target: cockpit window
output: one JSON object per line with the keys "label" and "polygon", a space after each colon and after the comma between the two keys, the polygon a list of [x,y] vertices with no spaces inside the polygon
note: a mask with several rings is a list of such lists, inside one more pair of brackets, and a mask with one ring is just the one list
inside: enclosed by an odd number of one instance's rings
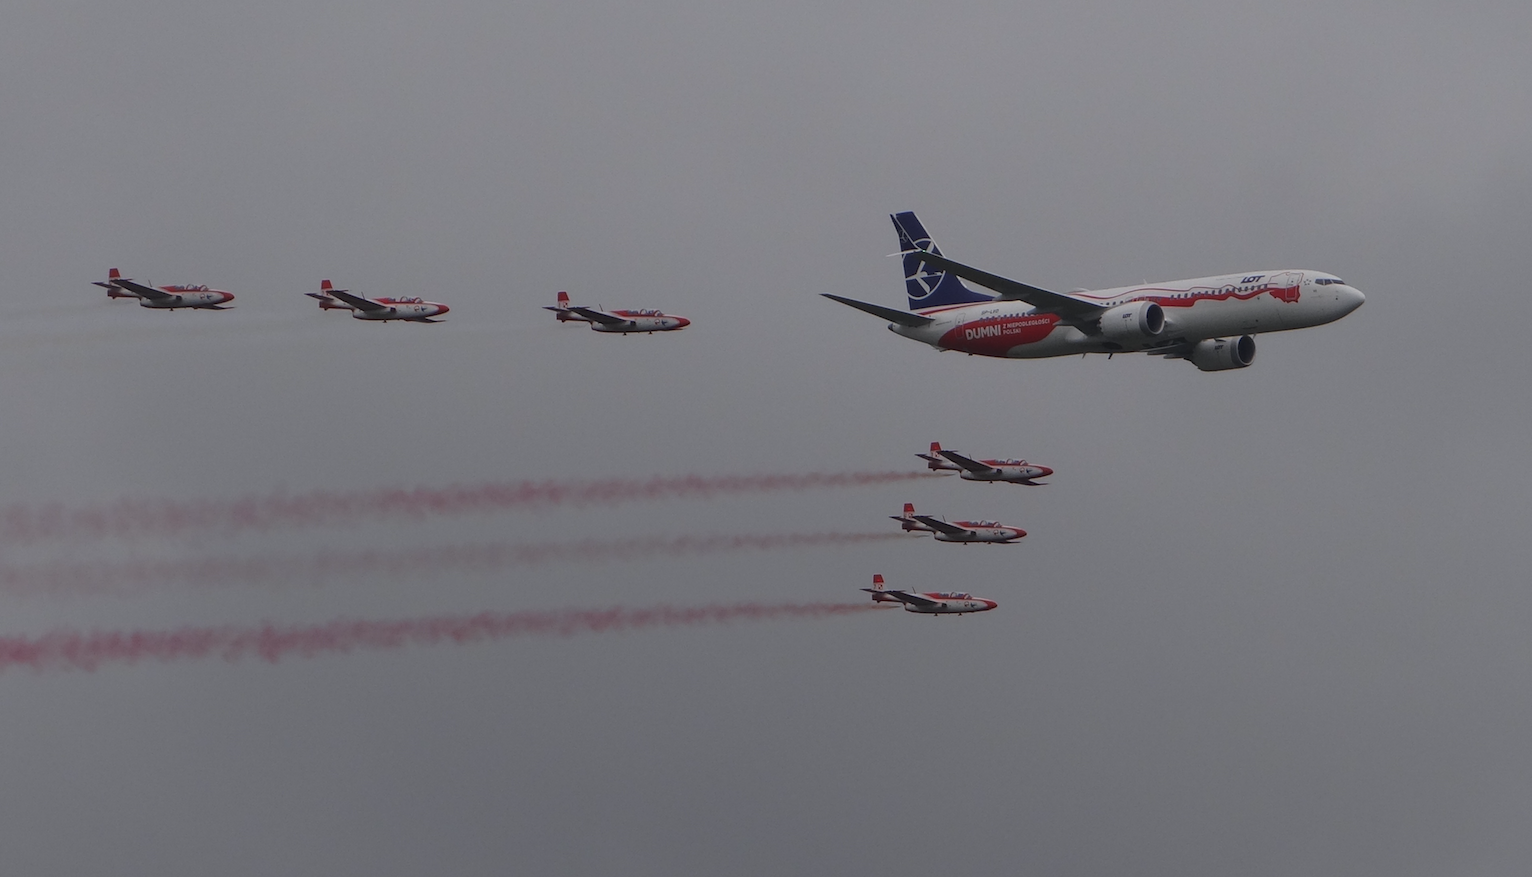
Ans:
{"label": "cockpit window", "polygon": [[1344,285],[1344,281],[1338,278],[1316,278],[1314,282],[1317,285]]}

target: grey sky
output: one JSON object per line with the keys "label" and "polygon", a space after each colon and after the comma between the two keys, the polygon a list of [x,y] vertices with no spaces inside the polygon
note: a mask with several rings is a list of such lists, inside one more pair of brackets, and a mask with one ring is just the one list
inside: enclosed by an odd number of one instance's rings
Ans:
{"label": "grey sky", "polygon": [[[216,539],[12,548],[2,560],[257,555],[441,541],[882,529],[904,500],[938,513],[1016,520],[1032,534],[1015,549],[909,543],[442,576],[159,591],[131,599],[1,596],[0,634],[34,635],[60,625],[138,627],[675,602],[850,599],[879,570],[895,585],[958,587],[999,599],[999,611],[971,619],[864,617],[360,654],[276,665],[191,662],[64,674],[5,673],[0,848],[16,874],[929,873],[1499,875],[1532,859],[1532,734],[1526,385],[1523,293],[1532,188],[1525,4],[1372,3],[781,4],[16,3],[0,13],[0,431],[0,503],[186,497],[525,478],[903,468],[929,443],[1038,460],[1059,472],[1040,490],[951,483],[505,515]],[[935,353],[816,293],[902,304],[889,211],[915,209],[951,257],[1056,290],[1281,266],[1334,271],[1368,294],[1367,306],[1336,325],[1263,337],[1254,367],[1225,375],[1143,358],[1006,362]],[[233,312],[163,314],[102,300],[92,282],[114,266],[141,280],[208,283],[238,294]],[[560,288],[595,304],[663,307],[695,321],[676,336],[600,337],[541,311]],[[425,295],[454,307],[441,326],[362,325],[302,298],[324,278],[369,295]]]}

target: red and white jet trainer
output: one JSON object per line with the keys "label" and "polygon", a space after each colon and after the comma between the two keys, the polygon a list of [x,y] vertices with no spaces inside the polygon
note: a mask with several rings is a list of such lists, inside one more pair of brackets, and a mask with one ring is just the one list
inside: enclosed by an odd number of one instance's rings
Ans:
{"label": "red and white jet trainer", "polygon": [[1024,460],[975,460],[941,448],[939,443],[933,442],[930,447],[930,454],[917,454],[928,462],[928,468],[934,471],[958,471],[962,479],[994,483],[1000,482],[1039,486],[1046,483],[1031,480],[1051,475],[1055,472],[1050,468],[1028,463]]}
{"label": "red and white jet trainer", "polygon": [[975,543],[1009,544],[1027,535],[1026,531],[1018,527],[1000,524],[993,521],[967,521],[949,522],[924,515],[915,515],[913,503],[905,503],[903,515],[889,516],[894,520],[899,521],[906,532],[929,532],[938,541],[970,544]]}
{"label": "red and white jet trainer", "polygon": [[690,325],[691,321],[683,317],[665,314],[658,310],[649,309],[608,311],[580,306],[570,306],[567,292],[561,290],[557,295],[557,306],[544,306],[549,310],[554,311],[559,322],[575,321],[588,323],[591,329],[599,332],[618,333],[631,333],[681,330]]}
{"label": "red and white jet trainer", "polygon": [[[1188,360],[1204,372],[1248,367],[1255,357],[1255,333],[1300,329],[1337,321],[1364,304],[1364,294],[1332,274],[1304,269],[1254,271],[1094,291],[1080,289],[1064,295],[998,276],[945,258],[912,211],[892,215],[901,247],[909,308],[908,312],[829,294],[829,298],[889,321],[889,330],[939,349],[1004,358],[1041,358],[1075,354],[1135,352]],[[994,296],[968,288],[963,279],[995,292]]]}
{"label": "red and white jet trainer", "polygon": [[997,601],[974,597],[970,594],[959,592],[940,592],[914,593],[901,590],[886,590],[882,574],[874,574],[873,587],[861,589],[872,594],[872,600],[876,603],[901,603],[905,611],[926,614],[960,614],[987,611],[997,608]]}
{"label": "red and white jet trainer", "polygon": [[117,268],[110,268],[108,282],[97,281],[92,283],[106,289],[109,299],[122,298],[136,298],[141,307],[172,310],[183,308],[220,310],[229,308],[223,306],[236,297],[230,292],[210,289],[207,285],[172,285],[157,287],[138,283],[130,279],[121,277]]}
{"label": "red and white jet trainer", "polygon": [[321,281],[321,291],[317,293],[311,292],[304,294],[318,300],[322,310],[336,309],[349,310],[353,318],[365,320],[382,321],[396,320],[429,323],[442,322],[432,318],[446,314],[451,310],[446,304],[423,301],[420,297],[371,299],[334,288],[328,279]]}

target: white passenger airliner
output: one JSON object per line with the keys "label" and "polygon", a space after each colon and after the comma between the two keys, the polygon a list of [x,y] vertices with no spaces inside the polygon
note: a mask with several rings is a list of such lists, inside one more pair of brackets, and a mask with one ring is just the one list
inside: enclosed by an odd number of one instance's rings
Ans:
{"label": "white passenger airliner", "polygon": [[[1248,272],[1094,291],[1078,290],[1062,295],[995,275],[945,258],[912,212],[892,215],[902,250],[909,312],[824,293],[826,297],[890,321],[889,330],[940,349],[993,357],[1038,358],[1075,354],[1137,352],[1188,360],[1205,372],[1249,367],[1255,357],[1255,334],[1316,326],[1338,320],[1364,304],[1364,295],[1332,274],[1303,269]],[[969,289],[964,279],[998,293],[992,296]]]}

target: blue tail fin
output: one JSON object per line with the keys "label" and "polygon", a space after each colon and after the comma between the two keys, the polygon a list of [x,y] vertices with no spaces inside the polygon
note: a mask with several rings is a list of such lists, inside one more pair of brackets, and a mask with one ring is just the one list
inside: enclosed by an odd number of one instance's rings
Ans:
{"label": "blue tail fin", "polygon": [[901,253],[905,253],[903,264],[910,310],[990,301],[993,297],[975,291],[965,286],[957,276],[945,272],[935,273],[911,252],[918,250],[942,256],[941,249],[933,242],[914,212],[904,212],[890,216],[898,234]]}

